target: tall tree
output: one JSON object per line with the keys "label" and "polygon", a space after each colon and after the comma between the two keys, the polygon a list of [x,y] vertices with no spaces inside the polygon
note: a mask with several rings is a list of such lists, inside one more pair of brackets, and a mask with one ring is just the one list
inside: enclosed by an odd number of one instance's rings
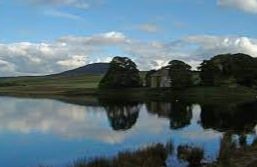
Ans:
{"label": "tall tree", "polygon": [[143,86],[140,78],[139,71],[137,68],[136,64],[130,59],[126,57],[114,57],[110,64],[109,70],[108,71],[101,81],[100,80],[99,88],[104,89],[109,89],[126,88],[130,88]]}
{"label": "tall tree", "polygon": [[225,54],[216,56],[209,60],[207,60],[203,61],[203,62],[199,68],[202,81],[204,85],[214,85],[229,84],[234,83],[246,86],[252,86],[257,85],[257,63],[256,59],[248,55],[240,53],[236,54]]}
{"label": "tall tree", "polygon": [[191,66],[187,64],[182,61],[176,60],[172,60],[174,61],[170,61],[168,66],[169,68],[169,73],[171,81],[171,83],[172,87],[176,88],[180,88],[187,87],[192,85],[192,77]]}
{"label": "tall tree", "polygon": [[198,68],[201,72],[200,71],[200,76],[203,84],[206,85],[211,85],[211,86],[215,85],[216,82],[214,82],[218,79],[216,79],[219,73],[219,68],[212,63],[211,61],[205,60],[201,63],[201,64],[199,68]]}

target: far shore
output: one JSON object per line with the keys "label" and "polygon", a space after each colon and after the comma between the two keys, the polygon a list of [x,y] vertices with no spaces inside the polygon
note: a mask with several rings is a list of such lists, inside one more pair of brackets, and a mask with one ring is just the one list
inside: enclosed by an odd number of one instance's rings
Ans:
{"label": "far shore", "polygon": [[257,100],[257,90],[245,87],[228,87],[224,86],[220,87],[203,87],[199,86],[186,88],[182,90],[176,90],[168,88],[157,89],[145,88],[116,89],[104,90],[100,90],[96,88],[84,88],[57,89],[52,89],[47,87],[42,86],[40,89],[35,87],[22,87],[11,86],[9,87],[0,87],[0,96],[20,97],[35,98],[44,98],[66,100],[77,100],[86,102],[88,99],[88,97],[93,97],[89,99],[98,98],[115,100],[140,101],[147,101],[151,100],[156,101],[168,101],[177,100],[188,101],[192,103],[216,103],[214,102],[223,103],[233,103],[251,101]]}

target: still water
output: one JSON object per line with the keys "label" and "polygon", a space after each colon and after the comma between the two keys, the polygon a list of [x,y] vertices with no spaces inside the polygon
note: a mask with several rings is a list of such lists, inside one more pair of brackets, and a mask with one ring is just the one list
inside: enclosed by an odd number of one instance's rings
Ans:
{"label": "still water", "polygon": [[[96,100],[81,104],[77,104],[73,101],[63,101],[47,99],[37,99],[2,97],[0,99],[0,166],[17,167],[34,167],[40,164],[59,167],[68,165],[75,160],[82,158],[89,158],[103,156],[114,156],[119,152],[126,150],[133,150],[147,146],[156,143],[163,143],[172,142],[175,147],[182,144],[187,144],[203,148],[205,152],[205,160],[212,161],[216,159],[219,153],[221,139],[225,132],[230,131],[236,139],[243,134],[246,136],[246,142],[250,144],[256,137],[257,111],[257,104],[253,102],[242,104],[191,104],[178,101],[172,102],[149,101],[147,102],[110,102],[103,100]],[[176,159],[170,158],[170,164],[177,164]]]}

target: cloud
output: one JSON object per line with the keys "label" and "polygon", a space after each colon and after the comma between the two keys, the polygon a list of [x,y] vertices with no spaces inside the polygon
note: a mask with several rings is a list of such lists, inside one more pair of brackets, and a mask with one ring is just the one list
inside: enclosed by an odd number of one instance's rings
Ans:
{"label": "cloud", "polygon": [[74,45],[78,44],[91,45],[107,45],[122,44],[129,43],[130,41],[123,33],[119,32],[112,31],[112,32],[103,33],[90,36],[70,36],[62,37],[59,39],[58,40],[59,42],[70,43],[74,44]]}
{"label": "cloud", "polygon": [[54,17],[63,18],[77,20],[81,20],[82,18],[80,16],[69,13],[64,12],[56,10],[48,10],[44,11],[44,13],[45,15]]}
{"label": "cloud", "polygon": [[43,8],[43,14],[49,16],[55,17],[62,18],[77,20],[81,20],[82,18],[81,16],[70,13],[66,11],[72,11],[64,8],[76,9],[87,10],[94,6],[102,5],[103,4],[103,0],[19,0],[21,4],[22,3],[25,3],[34,7],[37,6],[41,11]]}
{"label": "cloud", "polygon": [[228,36],[217,36],[199,35],[194,36],[189,36],[173,41],[167,43],[161,42],[142,42],[134,41],[130,43],[130,45],[125,48],[128,55],[134,56],[134,59],[137,63],[141,69],[146,69],[159,68],[162,66],[167,64],[170,60],[177,59],[182,60],[190,64],[194,69],[205,59],[209,59],[214,56],[219,54],[232,53],[243,53],[248,54],[254,57],[257,57],[257,39],[253,38],[246,37]]}
{"label": "cloud", "polygon": [[5,73],[8,72],[6,73],[11,72],[15,72],[15,65],[11,63],[6,61],[0,60],[0,70],[4,73]]}
{"label": "cloud", "polygon": [[145,23],[147,24],[142,24],[137,26],[137,29],[144,32],[151,33],[155,33],[160,31],[161,29],[157,24],[149,23]]}
{"label": "cloud", "polygon": [[101,55],[107,55],[108,47],[118,47],[130,42],[129,41],[126,36],[119,32],[109,32],[107,33],[98,34],[90,36],[70,36],[62,37],[53,42],[45,43],[36,43],[26,42],[3,44],[0,43],[0,68],[1,76],[34,75],[40,75],[54,73],[59,72],[84,65],[89,63],[102,61],[106,61],[106,59],[110,59],[109,56],[98,56]]}
{"label": "cloud", "polygon": [[57,64],[60,65],[69,67],[73,67],[73,68],[85,65],[87,64],[85,63],[87,59],[87,57],[82,55],[81,56],[79,55],[75,55],[70,59],[69,59],[57,61]]}
{"label": "cloud", "polygon": [[248,54],[254,57],[257,57],[257,39],[245,37],[222,36],[210,36],[204,35],[202,36],[189,36],[185,38],[182,40],[184,44],[191,45],[195,46],[195,49],[193,49],[192,55],[198,59],[209,58],[212,56],[219,54],[226,53],[243,53]]}
{"label": "cloud", "polygon": [[85,9],[89,9],[91,5],[94,1],[90,0],[28,0],[26,1],[32,4],[44,5],[49,6],[63,6],[76,8]]}
{"label": "cloud", "polygon": [[177,21],[175,21],[172,23],[174,27],[178,29],[182,29],[187,28],[188,25],[183,22]]}
{"label": "cloud", "polygon": [[234,8],[247,12],[257,14],[257,0],[218,0],[217,4],[221,6]]}
{"label": "cloud", "polygon": [[[109,144],[119,144],[137,140],[139,136],[144,141],[149,141],[150,138],[155,139],[159,136],[166,136],[167,140],[172,136],[175,138],[183,138],[192,142],[192,138],[197,141],[208,139],[215,139],[219,140],[221,133],[210,129],[207,131],[203,129],[199,123],[201,109],[199,105],[193,105],[192,108],[193,115],[197,115],[196,119],[193,117],[190,125],[179,131],[170,129],[170,120],[166,118],[160,118],[153,114],[148,113],[146,105],[140,105],[136,106],[139,110],[139,116],[134,126],[129,130],[125,132],[123,131],[115,131],[111,129],[107,111],[103,106],[82,106],[64,103],[54,100],[38,99],[1,98],[0,105],[1,105],[0,114],[0,132],[13,132],[23,134],[30,134],[34,132],[37,132],[42,134],[51,135],[67,139],[88,139]],[[146,134],[149,138],[143,138]]]}
{"label": "cloud", "polygon": [[[62,138],[83,139],[88,139],[100,141],[105,143],[112,144],[122,143],[130,138],[136,137],[142,134],[142,132],[154,135],[160,135],[163,131],[164,127],[169,128],[167,119],[162,120],[153,115],[147,115],[144,121],[137,122],[135,126],[127,132],[115,131],[111,128],[105,108],[101,106],[96,107],[88,106],[81,106],[63,103],[52,100],[45,100],[5,98],[0,101],[0,105],[4,107],[0,109],[0,132],[7,131],[25,134],[29,134],[34,132],[38,132],[43,134],[54,135]],[[141,112],[146,112],[145,107],[137,106]]]}
{"label": "cloud", "polygon": [[195,68],[200,64],[202,60],[211,58],[213,56],[226,53],[245,53],[257,58],[257,39],[248,37],[226,36],[215,36],[201,35],[189,36],[168,42],[154,41],[142,41],[137,39],[133,39],[120,32],[112,32],[102,33],[89,36],[67,36],[61,37],[52,42],[38,43],[25,42],[15,43],[0,44],[0,72],[1,76],[33,75],[40,75],[60,72],[85,65],[90,63],[110,61],[111,57],[118,56],[126,56],[133,59],[141,70],[157,69],[165,65],[171,60],[177,59],[185,61]]}

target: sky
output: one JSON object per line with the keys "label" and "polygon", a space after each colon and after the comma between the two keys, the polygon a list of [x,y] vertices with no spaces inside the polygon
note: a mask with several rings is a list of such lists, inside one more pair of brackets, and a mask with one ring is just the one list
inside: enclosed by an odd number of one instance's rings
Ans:
{"label": "sky", "polygon": [[55,73],[79,67],[88,64],[98,62],[108,62],[115,56],[129,57],[136,62],[140,70],[157,69],[165,65],[171,60],[182,60],[196,68],[202,61],[218,54],[242,52],[257,58],[257,0],[10,0],[0,0],[0,76],[41,75]]}

